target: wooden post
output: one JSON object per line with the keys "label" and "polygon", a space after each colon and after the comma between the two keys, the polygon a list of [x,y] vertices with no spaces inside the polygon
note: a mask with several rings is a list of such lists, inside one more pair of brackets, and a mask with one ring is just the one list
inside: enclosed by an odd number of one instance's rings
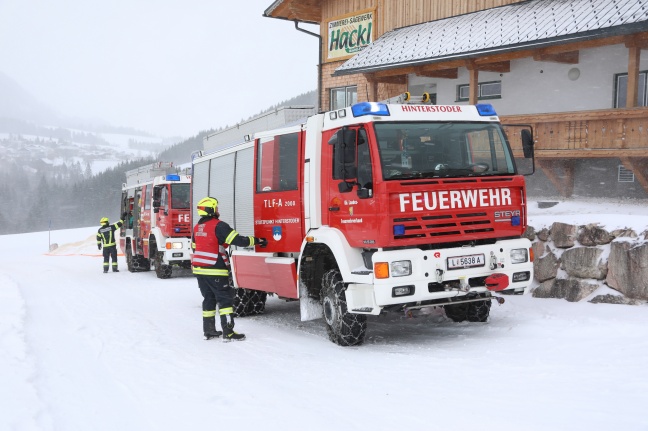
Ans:
{"label": "wooden post", "polygon": [[628,71],[627,89],[626,106],[628,108],[638,107],[637,93],[638,91],[638,84],[639,68],[641,48],[634,46],[628,48],[629,52]]}
{"label": "wooden post", "polygon": [[479,72],[477,68],[473,65],[468,67],[469,75],[469,104],[474,105],[478,103],[478,80]]}

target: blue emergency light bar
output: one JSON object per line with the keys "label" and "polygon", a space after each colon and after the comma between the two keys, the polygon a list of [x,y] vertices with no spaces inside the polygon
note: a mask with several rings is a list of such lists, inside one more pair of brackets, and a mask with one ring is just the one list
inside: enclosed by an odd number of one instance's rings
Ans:
{"label": "blue emergency light bar", "polygon": [[389,109],[387,105],[383,103],[373,102],[361,102],[354,105],[350,108],[354,117],[358,117],[367,115],[382,116],[390,116]]}
{"label": "blue emergency light bar", "polygon": [[180,176],[176,174],[168,174],[165,179],[167,180],[165,181],[180,181]]}
{"label": "blue emergency light bar", "polygon": [[475,106],[478,112],[481,116],[497,116],[497,114],[494,108],[491,104],[476,104]]}

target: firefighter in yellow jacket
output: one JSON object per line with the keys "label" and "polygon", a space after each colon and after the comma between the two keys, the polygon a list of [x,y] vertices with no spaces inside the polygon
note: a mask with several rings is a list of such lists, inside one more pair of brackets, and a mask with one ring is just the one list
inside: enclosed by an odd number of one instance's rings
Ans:
{"label": "firefighter in yellow jacket", "polygon": [[123,218],[126,216],[122,216],[122,219],[110,226],[108,217],[104,217],[100,219],[101,226],[98,230],[97,237],[97,246],[100,251],[103,243],[103,272],[107,274],[110,264],[110,259],[112,259],[112,272],[119,272],[118,268],[117,253],[116,240],[115,231],[123,225]]}
{"label": "firefighter in yellow jacket", "polygon": [[[234,325],[233,310],[234,290],[229,281],[230,262],[226,248],[230,245],[245,247],[257,245],[264,247],[268,244],[266,239],[249,236],[241,236],[224,221],[219,220],[218,201],[212,197],[205,197],[197,203],[197,211],[200,218],[193,230],[192,247],[193,251],[192,270],[197,279],[200,290],[203,297],[202,308],[203,312],[203,331],[206,339],[218,337],[222,334],[224,341],[245,339],[245,335],[233,331]],[[219,304],[219,314],[223,332],[216,330],[215,323],[216,308]]]}

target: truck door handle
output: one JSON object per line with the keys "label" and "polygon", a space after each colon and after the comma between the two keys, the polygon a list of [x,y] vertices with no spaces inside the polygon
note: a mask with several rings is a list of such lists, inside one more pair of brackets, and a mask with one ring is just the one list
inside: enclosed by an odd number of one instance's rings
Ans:
{"label": "truck door handle", "polygon": [[340,209],[340,207],[329,207],[329,211],[339,211]]}

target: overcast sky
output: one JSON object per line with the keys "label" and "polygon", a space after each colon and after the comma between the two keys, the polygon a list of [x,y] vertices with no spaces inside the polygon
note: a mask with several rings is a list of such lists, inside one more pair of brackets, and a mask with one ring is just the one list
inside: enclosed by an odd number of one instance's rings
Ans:
{"label": "overcast sky", "polygon": [[[318,39],[296,30],[292,22],[261,17],[263,13],[274,1],[266,0],[0,0],[0,70],[16,81],[36,98],[64,115],[88,118],[99,118],[117,126],[130,126],[156,134],[191,136],[202,130],[234,124],[268,107],[317,87]],[[318,26],[302,25],[306,30],[318,32]]]}

